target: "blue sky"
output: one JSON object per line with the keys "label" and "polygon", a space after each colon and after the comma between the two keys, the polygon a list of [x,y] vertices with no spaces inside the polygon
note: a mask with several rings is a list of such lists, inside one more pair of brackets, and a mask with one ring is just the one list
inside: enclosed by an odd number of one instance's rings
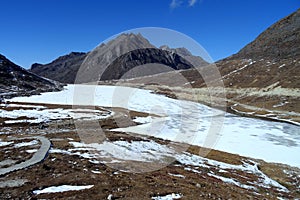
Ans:
{"label": "blue sky", "polygon": [[173,0],[2,0],[0,6],[1,10],[0,15],[0,54],[4,55],[16,63],[28,69],[33,62],[47,63],[62,55],[75,51],[85,52],[91,50],[101,42],[114,35],[129,29],[144,27],[161,27],[175,30],[187,35],[201,44],[215,61],[235,53],[245,45],[253,40],[268,27],[280,19],[297,10],[300,6],[300,0]]}

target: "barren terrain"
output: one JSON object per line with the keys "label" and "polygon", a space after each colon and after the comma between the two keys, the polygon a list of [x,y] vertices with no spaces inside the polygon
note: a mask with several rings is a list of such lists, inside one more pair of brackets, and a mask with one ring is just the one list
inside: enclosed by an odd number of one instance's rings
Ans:
{"label": "barren terrain", "polygon": [[[120,128],[120,120],[123,127],[131,126],[140,124],[137,119],[148,117],[148,113],[135,112],[120,108],[111,109],[99,107],[95,110],[107,111],[104,118],[97,120],[104,131],[106,140],[101,144],[85,143],[76,130],[76,120],[88,124],[90,120],[81,118],[77,119],[57,119],[42,123],[30,123],[23,121],[18,123],[4,124],[8,119],[2,119],[0,141],[1,155],[1,169],[6,169],[31,158],[38,152],[42,144],[36,137],[44,137],[52,143],[45,158],[37,164],[2,175],[0,179],[0,199],[70,199],[108,199],[159,199],[159,197],[171,197],[181,199],[275,199],[279,197],[290,199],[300,197],[300,173],[299,169],[280,164],[267,163],[261,160],[243,157],[237,155],[209,149],[209,153],[205,158],[198,155],[204,149],[193,145],[187,148],[186,144],[178,143],[143,135],[112,131],[115,128]],[[59,109],[70,110],[72,106],[22,103],[2,105],[2,109],[11,111],[25,109]],[[113,145],[113,151],[108,147]],[[89,118],[96,113],[92,112]],[[109,115],[113,111],[113,116]]]}

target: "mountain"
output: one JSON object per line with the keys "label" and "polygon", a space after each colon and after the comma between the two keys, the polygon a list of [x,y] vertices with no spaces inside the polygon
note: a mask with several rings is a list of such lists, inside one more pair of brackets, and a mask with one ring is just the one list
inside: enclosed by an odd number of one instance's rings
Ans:
{"label": "mountain", "polygon": [[300,51],[300,16],[300,9],[275,23],[262,33],[253,41],[240,50],[238,53],[233,55],[225,60],[238,59],[251,59],[255,60],[264,59],[273,60],[277,61],[281,59],[285,59],[290,58],[299,57]]}
{"label": "mountain", "polygon": [[94,82],[99,80],[105,78],[101,76],[104,72],[107,67],[117,58],[123,54],[127,53],[133,50],[140,49],[151,48],[155,48],[151,43],[140,34],[135,34],[129,33],[131,34],[122,34],[106,43],[107,44],[103,43],[97,47],[91,52],[87,56],[82,66],[79,70],[76,79],[76,83]]}
{"label": "mountain", "polygon": [[[235,54],[219,61],[214,64],[219,71],[225,88],[226,100],[228,107],[228,111],[248,115],[259,117],[265,117],[273,119],[279,119],[290,122],[300,124],[300,108],[299,104],[300,98],[300,51],[299,47],[300,41],[300,9],[280,20],[268,28],[255,39]],[[206,88],[206,84],[201,74],[207,74],[206,79],[212,81],[216,80],[213,73],[210,73],[211,65],[197,69],[191,69],[182,71],[165,73],[152,76],[139,78],[127,81],[126,84],[137,85],[156,90],[169,96],[175,96],[185,98],[191,100],[195,100],[189,93],[189,89],[184,88],[190,86],[198,93],[201,93],[196,100],[211,105],[212,96],[218,97],[222,96],[223,89],[216,88],[208,93]],[[170,87],[181,87],[181,90],[175,90],[179,93],[169,95]],[[178,81],[178,77],[185,77],[185,81]],[[159,84],[159,88],[152,83]]]}
{"label": "mountain", "polygon": [[[191,68],[186,65],[192,66],[190,65],[198,66],[207,65],[207,62],[197,56],[193,56],[187,49],[183,48],[172,49],[167,46],[164,46],[157,48],[153,45],[145,38],[140,34],[128,33],[130,34],[122,34],[106,43],[103,43],[90,53],[73,53],[60,57],[47,65],[36,64],[32,65],[30,71],[42,76],[64,83],[74,83],[76,78],[76,83],[92,82],[100,80],[117,79],[121,77],[124,78],[131,78],[139,76],[148,75],[170,71],[172,68],[177,70]],[[136,62],[129,59],[130,55],[132,58],[137,57],[140,59],[144,59]],[[143,66],[132,69],[138,65],[132,66],[133,62],[139,65],[143,63]],[[180,63],[174,65],[175,57]],[[171,65],[170,69],[162,65]],[[112,73],[117,71],[118,73],[114,75]],[[179,60],[177,56],[181,57]],[[171,57],[174,60],[170,60]],[[167,60],[169,62],[163,62]]]}
{"label": "mountain", "polygon": [[109,80],[125,78],[133,78],[150,75],[171,71],[171,67],[174,70],[188,69],[192,67],[192,64],[190,63],[182,57],[175,53],[170,51],[154,48],[149,48],[145,49],[137,49],[124,54],[115,59],[105,70],[101,76],[100,80]]}
{"label": "mountain", "polygon": [[47,79],[41,77],[30,72],[15,64],[9,60],[4,56],[0,54],[0,99],[5,97],[6,98],[22,95],[37,94],[41,92],[52,91],[56,91],[62,89],[62,85],[54,81]]}
{"label": "mountain", "polygon": [[76,52],[71,52],[70,54],[62,56],[50,63],[45,65],[36,63],[32,65],[30,71],[41,76],[54,80],[64,83],[74,83],[77,72],[85,58],[87,54],[86,53]]}

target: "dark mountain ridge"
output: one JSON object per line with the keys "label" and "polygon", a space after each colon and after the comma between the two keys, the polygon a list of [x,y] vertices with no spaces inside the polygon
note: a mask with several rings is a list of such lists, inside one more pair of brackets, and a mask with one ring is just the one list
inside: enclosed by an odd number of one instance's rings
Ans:
{"label": "dark mountain ridge", "polygon": [[40,64],[36,63],[32,65],[30,71],[41,76],[54,80],[65,83],[74,83],[77,72],[87,55],[87,53],[77,52],[71,52],[70,54],[62,56],[56,59],[50,63],[48,64]]}
{"label": "dark mountain ridge", "polygon": [[15,96],[35,94],[42,92],[52,91],[56,91],[62,89],[62,85],[57,82],[47,79],[41,77],[26,70],[10,61],[4,56],[0,54],[0,98],[7,98]]}
{"label": "dark mountain ridge", "polygon": [[165,50],[154,48],[149,48],[145,49],[138,49],[134,50],[122,55],[113,61],[105,70],[99,80],[117,80],[123,78],[133,78],[161,73],[169,71],[174,70],[188,69],[193,67],[193,65],[179,55],[173,52]]}

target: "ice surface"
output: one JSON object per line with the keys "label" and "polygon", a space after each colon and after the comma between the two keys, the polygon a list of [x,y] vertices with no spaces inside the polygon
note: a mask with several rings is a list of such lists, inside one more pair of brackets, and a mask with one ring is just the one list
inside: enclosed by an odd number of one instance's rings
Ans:
{"label": "ice surface", "polygon": [[[140,134],[149,135],[164,139],[213,148],[219,150],[265,160],[269,162],[274,162],[288,164],[294,166],[300,167],[300,159],[298,159],[300,150],[300,131],[299,126],[290,124],[243,117],[230,114],[225,114],[224,122],[220,111],[208,107],[202,104],[168,98],[164,96],[151,93],[151,91],[132,88],[113,86],[70,85],[67,85],[63,91],[57,92],[45,93],[29,97],[20,97],[14,98],[10,101],[21,102],[42,103],[76,105],[95,105],[107,107],[120,107],[142,112],[150,113],[162,116],[161,118],[154,118],[151,122],[137,126],[119,129],[117,131],[131,132]],[[219,131],[218,127],[224,127]]]}

